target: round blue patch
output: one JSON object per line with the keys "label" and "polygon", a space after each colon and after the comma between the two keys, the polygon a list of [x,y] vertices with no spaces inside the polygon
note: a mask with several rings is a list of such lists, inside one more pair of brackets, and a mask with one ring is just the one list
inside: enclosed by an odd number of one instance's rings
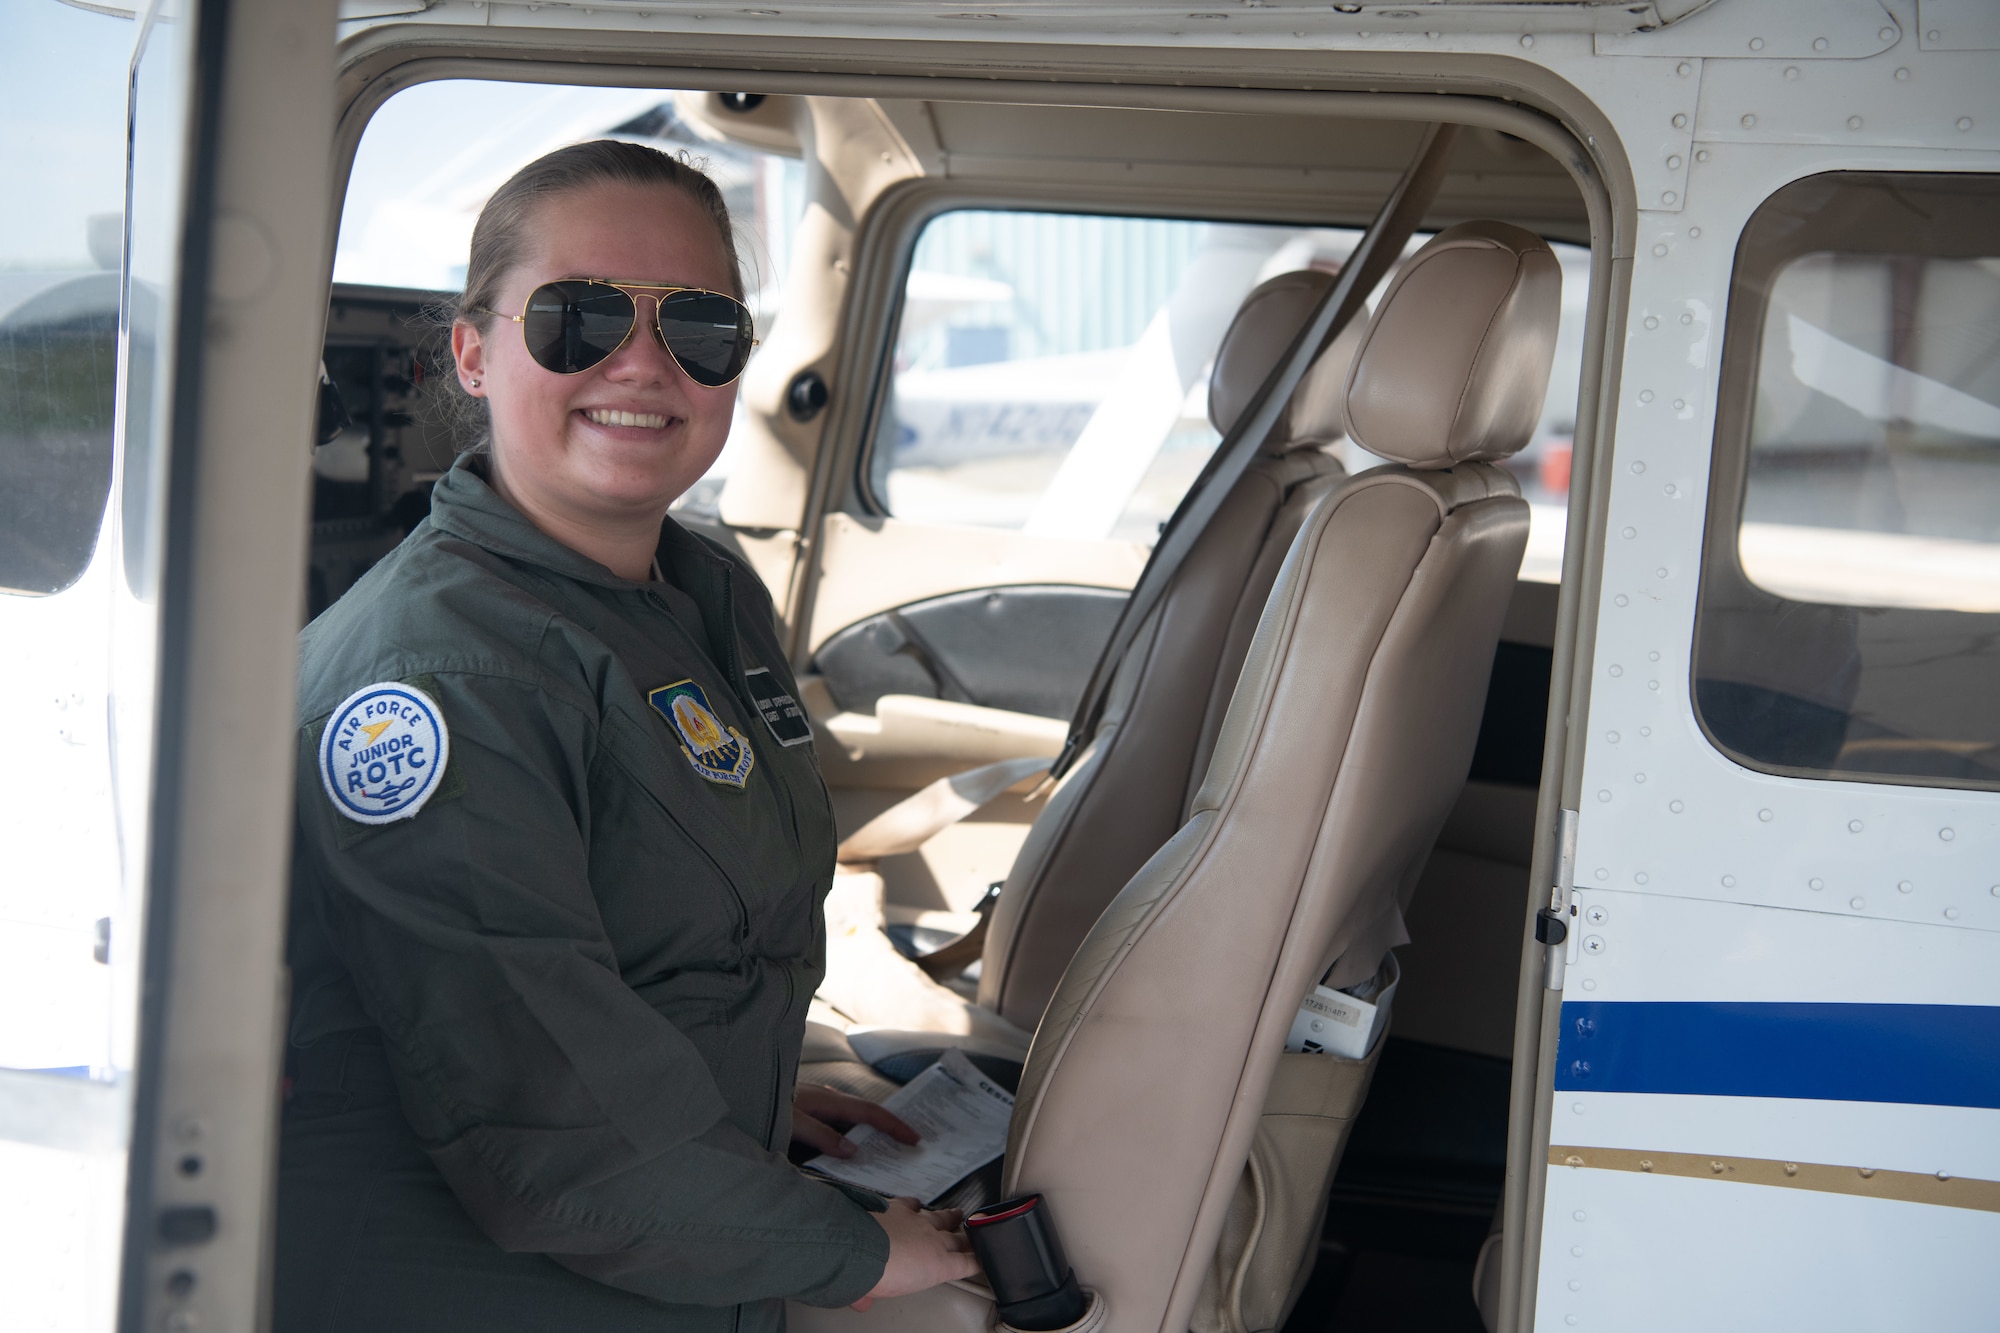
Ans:
{"label": "round blue patch", "polygon": [[414,816],[441,783],[448,758],[448,733],[436,702],[418,688],[398,682],[378,682],[353,693],[335,710],[322,733],[318,756],[322,784],[335,807],[348,818],[364,824],[384,824]]}

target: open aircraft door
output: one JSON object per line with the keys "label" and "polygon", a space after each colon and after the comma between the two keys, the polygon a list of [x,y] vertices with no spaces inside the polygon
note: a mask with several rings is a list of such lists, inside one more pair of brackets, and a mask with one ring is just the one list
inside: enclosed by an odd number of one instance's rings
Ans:
{"label": "open aircraft door", "polygon": [[[119,296],[117,395],[109,485],[94,483],[103,521],[86,532],[75,567],[2,601],[14,665],[39,688],[61,677],[60,726],[45,726],[35,697],[17,770],[43,769],[42,781],[9,781],[8,798],[46,803],[46,813],[10,822],[9,1003],[7,1068],[0,1070],[0,1301],[8,1327],[247,1330],[260,1326],[285,996],[282,939],[290,818],[295,659],[316,359],[325,292],[335,6],[258,0],[152,0],[132,16],[124,259]],[[3,484],[33,487],[48,479],[32,470]]]}
{"label": "open aircraft door", "polygon": [[[1546,788],[1537,936],[1525,941],[1506,1216],[1485,1257],[1489,1318],[1496,1329],[1992,1328],[2000,1292],[2000,883],[2000,703],[1994,629],[2000,622],[2000,369],[1992,355],[2000,314],[2000,176],[1971,116],[1939,121],[1935,149],[1856,146],[1895,114],[1898,87],[1970,76],[1976,53],[1912,46],[1833,69],[1802,36],[1782,54],[1679,64],[1699,85],[1685,190],[1638,216],[1619,370],[1583,530],[1572,521],[1564,626],[1577,651],[1558,665],[1560,791]],[[1700,53],[1675,27],[1645,49],[1661,58]],[[1791,90],[1784,122],[1770,112],[1774,87]]]}

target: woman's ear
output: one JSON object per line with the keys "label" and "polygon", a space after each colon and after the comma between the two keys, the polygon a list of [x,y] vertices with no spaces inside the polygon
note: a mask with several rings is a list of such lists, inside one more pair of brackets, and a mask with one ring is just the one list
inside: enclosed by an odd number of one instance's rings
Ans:
{"label": "woman's ear", "polygon": [[480,330],[468,320],[461,319],[453,323],[451,334],[451,346],[459,381],[467,393],[475,397],[484,397],[483,382],[486,374],[483,339]]}

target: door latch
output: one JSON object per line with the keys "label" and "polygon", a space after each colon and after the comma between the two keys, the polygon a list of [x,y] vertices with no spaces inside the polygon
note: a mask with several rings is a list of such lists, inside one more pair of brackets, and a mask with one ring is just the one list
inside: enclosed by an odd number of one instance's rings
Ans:
{"label": "door latch", "polygon": [[1577,811],[1560,808],[1558,823],[1558,853],[1555,881],[1548,906],[1537,910],[1534,936],[1544,947],[1546,989],[1559,992],[1563,986],[1567,954],[1568,918],[1574,911],[1572,902],[1579,816]]}

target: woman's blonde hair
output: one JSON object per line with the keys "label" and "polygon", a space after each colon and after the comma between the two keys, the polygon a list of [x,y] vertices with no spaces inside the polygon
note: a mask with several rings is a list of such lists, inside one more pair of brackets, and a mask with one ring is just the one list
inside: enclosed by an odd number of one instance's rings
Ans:
{"label": "woman's blonde hair", "polygon": [[[721,193],[712,178],[685,158],[641,144],[607,139],[574,144],[551,152],[524,166],[495,191],[482,208],[472,235],[465,284],[455,316],[479,322],[488,319],[508,274],[522,261],[539,206],[552,199],[605,183],[675,188],[699,205],[713,225],[727,260],[732,295],[742,300],[744,292],[732,221]],[[596,275],[646,278],[654,275]]]}

